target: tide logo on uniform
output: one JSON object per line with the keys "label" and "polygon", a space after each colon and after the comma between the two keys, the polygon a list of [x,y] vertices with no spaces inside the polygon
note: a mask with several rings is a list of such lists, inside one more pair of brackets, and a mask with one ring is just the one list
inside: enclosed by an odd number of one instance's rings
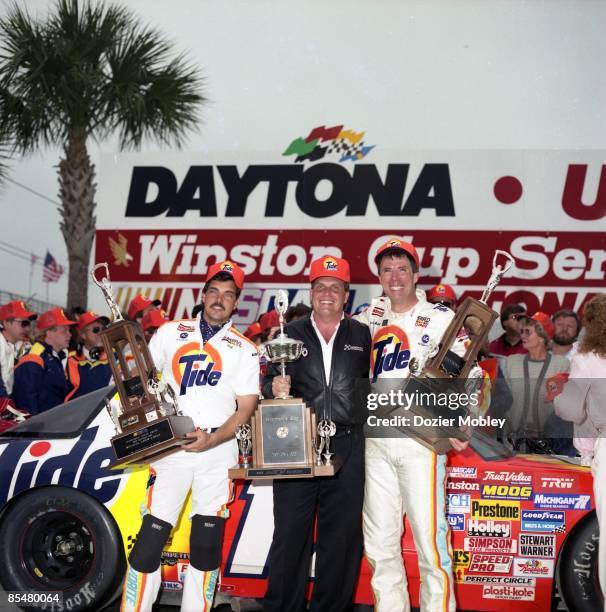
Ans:
{"label": "tide logo on uniform", "polygon": [[207,343],[201,350],[199,343],[191,342],[179,348],[175,353],[172,360],[172,370],[174,378],[180,388],[179,396],[186,394],[187,389],[197,386],[216,386],[222,375],[222,362],[221,357],[217,350]]}
{"label": "tide logo on uniform", "polygon": [[408,366],[410,359],[409,341],[405,332],[397,326],[391,325],[379,329],[374,336],[370,367],[372,375],[372,382],[375,382],[382,373],[397,370],[405,370]]}

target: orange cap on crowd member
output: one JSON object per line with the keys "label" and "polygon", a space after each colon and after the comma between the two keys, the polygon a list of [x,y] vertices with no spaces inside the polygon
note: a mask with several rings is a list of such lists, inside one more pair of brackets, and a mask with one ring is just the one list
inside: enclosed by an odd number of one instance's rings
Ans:
{"label": "orange cap on crowd member", "polygon": [[555,329],[550,317],[545,312],[538,311],[530,318],[540,324],[551,341],[553,337],[555,332]]}
{"label": "orange cap on crowd member", "polygon": [[260,322],[254,322],[249,326],[244,333],[244,336],[251,340],[260,335],[263,331]]}
{"label": "orange cap on crowd member", "polygon": [[59,307],[55,307],[41,314],[37,321],[37,329],[40,331],[56,326],[71,325],[76,325],[77,322],[67,318],[63,309]]}
{"label": "orange cap on crowd member", "polygon": [[0,307],[0,321],[4,321],[10,319],[27,319],[32,320],[36,319],[38,315],[28,310],[23,300],[14,300]]}
{"label": "orange cap on crowd member", "polygon": [[443,284],[439,284],[427,290],[426,297],[428,301],[434,299],[443,300],[447,300],[455,303],[457,299],[456,295],[453,289],[450,285]]}
{"label": "orange cap on crowd member", "polygon": [[344,259],[328,255],[312,261],[310,268],[310,283],[320,277],[329,277],[336,278],[345,282],[346,283],[350,283],[350,267],[348,262]]}
{"label": "orange cap on crowd member", "polygon": [[141,325],[144,331],[151,328],[158,328],[160,327],[169,320],[164,310],[160,309],[153,309],[144,315],[141,321]]}
{"label": "orange cap on crowd member", "polygon": [[243,289],[245,275],[242,269],[236,264],[228,260],[218,262],[209,267],[208,274],[207,273],[206,283],[210,282],[216,275],[222,272],[230,274],[232,277],[234,282],[239,289]]}
{"label": "orange cap on crowd member", "polygon": [[392,238],[380,245],[375,254],[374,260],[377,265],[381,256],[388,252],[396,253],[400,251],[410,255],[413,259],[418,272],[420,266],[420,260],[416,249],[412,244],[396,238]]}
{"label": "orange cap on crowd member", "polygon": [[77,324],[77,331],[81,331],[88,325],[96,321],[101,321],[103,325],[108,325],[110,321],[109,317],[99,315],[93,311],[87,311],[81,315],[78,319]]}
{"label": "orange cap on crowd member", "polygon": [[264,331],[273,327],[279,326],[279,313],[275,309],[268,312],[261,316],[259,323],[262,331]]}
{"label": "orange cap on crowd member", "polygon": [[157,307],[161,305],[161,300],[152,300],[141,294],[137,294],[131,301],[128,308],[127,314],[128,320],[134,320],[137,314],[152,305]]}

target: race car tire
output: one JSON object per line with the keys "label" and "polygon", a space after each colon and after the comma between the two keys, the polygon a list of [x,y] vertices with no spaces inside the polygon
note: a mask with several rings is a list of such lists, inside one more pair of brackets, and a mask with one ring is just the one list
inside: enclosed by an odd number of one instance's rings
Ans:
{"label": "race car tire", "polygon": [[603,595],[600,588],[598,578],[598,552],[599,530],[596,514],[591,512],[580,524],[576,526],[567,539],[558,561],[556,578],[559,591],[564,602],[570,612],[603,612]]}
{"label": "race car tire", "polygon": [[49,486],[30,491],[15,500],[2,515],[0,522],[0,561],[2,586],[7,591],[62,592],[63,608],[73,611],[99,609],[115,595],[124,577],[126,564],[120,532],[109,512],[94,498],[76,489],[58,486]]}

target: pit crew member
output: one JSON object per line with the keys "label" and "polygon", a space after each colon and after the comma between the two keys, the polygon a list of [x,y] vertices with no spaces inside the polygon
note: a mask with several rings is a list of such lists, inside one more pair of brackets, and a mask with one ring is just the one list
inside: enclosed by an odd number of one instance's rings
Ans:
{"label": "pit crew member", "polygon": [[259,380],[259,363],[257,347],[235,329],[230,318],[238,303],[244,280],[244,272],[236,265],[228,260],[210,266],[202,295],[203,309],[194,320],[170,321],[161,326],[151,340],[149,346],[152,357],[163,378],[174,389],[181,411],[193,419],[197,430],[188,434],[192,441],[176,452],[151,464],[147,496],[147,509],[134,546],[129,556],[121,609],[130,611],[151,610],[161,583],[161,553],[184,505],[188,492],[192,490],[190,553],[190,562],[184,582],[181,610],[207,611],[211,609],[220,563],[224,527],[232,486],[227,474],[228,468],[236,464],[238,457],[237,443],[234,437],[236,427],[249,421],[258,400]]}
{"label": "pit crew member", "polygon": [[[421,580],[421,611],[455,611],[450,533],[445,513],[445,455],[438,455],[414,439],[395,432],[390,437],[366,438],[366,483],[363,518],[365,552],[373,571],[371,582],[377,612],[403,612],[411,609],[401,548],[403,529],[403,513],[408,516],[417,550]],[[379,246],[375,257],[384,296],[374,299],[366,310],[355,317],[370,326],[373,341],[370,378],[408,378],[410,357],[427,348],[432,341],[438,343],[454,315],[450,309],[441,304],[431,304],[426,301],[424,292],[415,289],[419,274],[419,258],[414,245],[395,238]],[[451,350],[460,356],[464,356],[466,336],[461,332]],[[451,438],[451,445],[457,450],[463,450],[468,444]],[[478,368],[473,368],[473,375],[481,374]]]}

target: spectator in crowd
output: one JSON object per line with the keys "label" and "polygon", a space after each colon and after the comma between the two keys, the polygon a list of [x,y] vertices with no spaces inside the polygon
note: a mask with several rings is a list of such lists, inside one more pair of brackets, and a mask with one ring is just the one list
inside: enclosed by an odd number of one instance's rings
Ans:
{"label": "spectator in crowd", "polygon": [[13,390],[15,361],[17,352],[15,345],[25,338],[32,321],[36,319],[37,315],[27,309],[25,303],[19,299],[0,306],[0,398],[10,396]]}
{"label": "spectator in crowd", "polygon": [[335,423],[336,431],[329,447],[343,462],[335,476],[318,478],[274,480],[273,487],[275,529],[271,548],[268,586],[264,601],[264,612],[297,612],[304,609],[312,551],[314,530],[316,534],[315,580],[310,609],[320,611],[346,611],[351,607],[362,554],[362,509],[364,489],[364,438],[362,424],[367,416],[356,400],[356,379],[367,376],[370,356],[370,335],[367,327],[343,315],[343,310],[348,298],[350,274],[348,261],[328,256],[312,261],[310,269],[312,315],[289,323],[286,333],[291,337],[303,341],[308,352],[304,357],[287,365],[287,377],[281,377],[277,366],[270,366],[263,390],[264,397],[284,396],[292,390],[292,395],[303,398],[315,413],[317,421],[326,419]]}
{"label": "spectator in crowd", "polygon": [[500,321],[505,333],[490,343],[489,347],[491,354],[506,356],[517,354],[524,354],[527,352],[523,344],[520,332],[522,320],[526,317],[526,310],[521,304],[509,304],[503,308],[500,317]]}
{"label": "spectator in crowd", "polygon": [[161,306],[161,301],[157,299],[156,300],[152,300],[141,294],[137,294],[131,301],[128,308],[127,315],[128,320],[140,323],[145,314],[150,311]]}
{"label": "spectator in crowd", "polygon": [[257,345],[261,343],[262,328],[259,322],[254,322],[249,326],[244,333],[245,338],[246,337]]}
{"label": "spectator in crowd", "polygon": [[311,315],[312,309],[307,305],[301,302],[297,304],[289,307],[284,315],[285,323],[289,323],[292,321],[300,319]]}
{"label": "spectator in crowd", "polygon": [[109,318],[98,314],[93,311],[88,311],[81,314],[76,325],[78,340],[77,349],[69,354],[67,366],[68,377],[73,389],[66,395],[66,401],[76,398],[108,385],[112,375],[107,356],[104,351],[100,333],[109,323]]}
{"label": "spectator in crowd", "polygon": [[264,342],[273,339],[280,329],[279,322],[279,315],[276,309],[269,311],[260,317],[259,322],[262,329],[262,341]]}
{"label": "spectator in crowd", "polygon": [[606,439],[603,435],[606,431],[606,293],[595,295],[586,305],[583,318],[584,332],[578,351],[571,359],[570,377],[564,386],[561,394],[554,398],[555,410],[560,416],[580,426],[593,430],[593,440],[585,439],[581,441],[585,444],[593,442],[593,461],[592,466],[594,489],[594,498],[600,533],[599,546],[598,573],[602,593],[606,593]]}
{"label": "spectator in crowd", "polygon": [[155,308],[146,313],[142,318],[141,323],[146,341],[149,343],[151,339],[160,327],[169,320],[164,310]]}
{"label": "spectator in crowd", "polygon": [[[569,361],[564,357],[552,354],[549,349],[554,332],[553,323],[548,315],[538,311],[531,317],[525,317],[521,320],[522,324],[521,334],[523,346],[527,353],[510,355],[504,361],[504,374],[513,396],[513,401],[506,426],[506,431],[515,450],[531,452],[552,452],[552,444],[563,445],[572,440],[572,431],[558,417],[554,417],[553,402],[548,396],[547,382],[556,375],[569,372]],[[546,439],[552,438],[551,442]]]}
{"label": "spectator in crowd", "polygon": [[554,333],[552,349],[554,354],[569,357],[574,343],[577,339],[581,330],[581,322],[579,317],[575,311],[571,310],[560,310],[553,315],[552,319],[554,326]]}
{"label": "spectator in crowd", "polygon": [[40,315],[37,322],[37,327],[42,339],[34,343],[29,353],[20,359],[15,369],[15,376],[13,397],[18,408],[33,414],[40,413],[64,402],[72,387],[66,376],[67,349],[70,341],[70,326],[77,323],[66,317],[63,309],[56,307],[45,312]]}
{"label": "spectator in crowd", "polygon": [[455,311],[456,309],[457,296],[454,290],[450,285],[444,284],[438,284],[429,289],[426,294],[426,298],[429,303],[436,304],[441,304]]}

